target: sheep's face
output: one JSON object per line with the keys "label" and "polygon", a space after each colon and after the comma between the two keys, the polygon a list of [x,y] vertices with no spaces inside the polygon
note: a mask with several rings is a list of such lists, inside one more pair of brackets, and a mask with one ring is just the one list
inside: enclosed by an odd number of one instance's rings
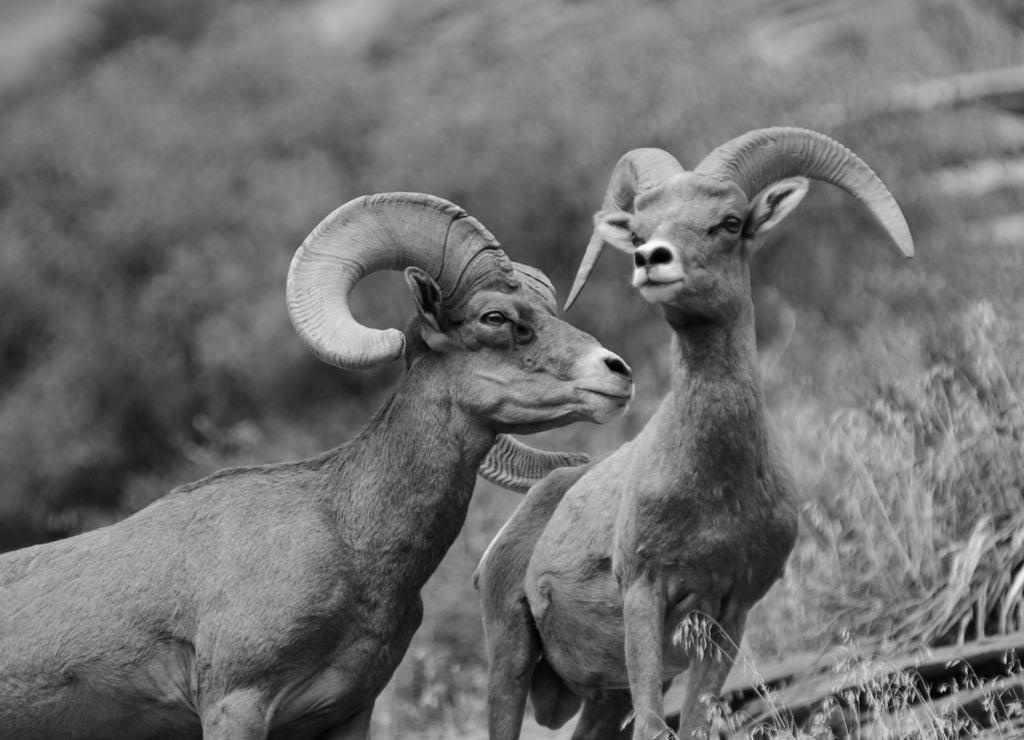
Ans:
{"label": "sheep's face", "polygon": [[635,200],[635,212],[602,212],[595,217],[596,227],[607,243],[633,254],[634,264],[632,283],[646,299],[673,309],[673,315],[685,320],[726,321],[735,316],[750,300],[750,286],[747,259],[761,242],[764,235],[799,203],[807,189],[808,181],[803,178],[790,178],[773,184],[750,200],[736,184],[693,173],[681,173],[659,186],[640,194]]}
{"label": "sheep's face", "polygon": [[625,411],[634,391],[629,365],[586,333],[557,318],[553,290],[540,273],[516,265],[517,280],[510,283],[501,281],[474,291],[459,307],[447,311],[430,277],[414,268],[405,271],[417,304],[419,333],[428,348],[427,361],[444,363],[444,373],[459,403],[498,432],[531,433],[577,421],[605,423]]}

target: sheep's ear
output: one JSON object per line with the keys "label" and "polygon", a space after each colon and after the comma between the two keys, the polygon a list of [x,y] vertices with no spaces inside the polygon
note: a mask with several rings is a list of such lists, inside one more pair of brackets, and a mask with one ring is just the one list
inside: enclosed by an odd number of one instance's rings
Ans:
{"label": "sheep's ear", "polygon": [[448,326],[448,321],[440,289],[437,284],[426,272],[419,268],[411,266],[404,270],[404,276],[413,298],[420,320],[420,328],[424,341],[433,348],[444,339]]}
{"label": "sheep's ear", "polygon": [[624,211],[600,211],[594,215],[594,232],[602,238],[607,244],[623,251],[632,253],[635,249],[632,240],[633,233],[632,228],[633,215]]}
{"label": "sheep's ear", "polygon": [[766,234],[786,217],[803,199],[809,189],[809,180],[804,177],[793,177],[774,182],[755,196],[750,206],[743,232],[744,237],[748,239],[758,239]]}

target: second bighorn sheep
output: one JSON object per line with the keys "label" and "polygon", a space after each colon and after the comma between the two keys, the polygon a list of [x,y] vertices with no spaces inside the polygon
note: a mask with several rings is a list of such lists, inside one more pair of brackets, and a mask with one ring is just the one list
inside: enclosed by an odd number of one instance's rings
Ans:
{"label": "second bighorn sheep", "polygon": [[[407,368],[399,388],[354,439],[308,460],[222,471],[178,489],[122,522],[65,540],[0,555],[0,735],[23,740],[58,738],[205,738],[209,740],[366,737],[373,703],[399,663],[422,617],[421,589],[459,532],[466,515],[478,467],[498,436],[500,454],[488,469],[500,480],[507,465],[539,474],[557,455],[519,461],[531,450],[498,434],[535,432],[580,420],[606,422],[624,410],[633,390],[628,366],[591,337],[556,318],[553,288],[540,271],[510,261],[486,229],[458,207],[429,195],[392,193],[356,199],[333,212],[312,232],[295,255],[288,277],[288,307],[297,331],[317,356],[342,368],[370,368],[405,355]],[[382,269],[403,270],[418,313],[406,332],[370,330],[354,321],[348,294],[364,275]]]}
{"label": "second bighorn sheep", "polygon": [[[569,303],[579,294],[606,243],[633,255],[633,284],[647,300],[659,304],[674,334],[672,389],[639,435],[597,463],[555,471],[532,489],[486,552],[475,576],[482,596],[490,667],[489,726],[491,740],[518,738],[528,694],[539,724],[558,728],[583,707],[573,738],[616,738],[629,734],[625,722],[633,709],[632,738],[648,740],[664,733],[663,692],[680,673],[684,684],[679,736],[687,740],[709,727],[701,696],[719,693],[741,639],[747,613],[781,574],[798,530],[794,486],[773,440],[758,376],[748,259],[767,232],[787,216],[806,194],[810,177],[841,187],[865,203],[907,258],[913,255],[911,235],[900,210],[885,186],[860,158],[827,136],[800,128],[754,130],[717,148],[690,173],[662,149],[638,149],[625,154],[615,168]],[[709,617],[722,652],[693,650],[678,635],[692,613]]]}

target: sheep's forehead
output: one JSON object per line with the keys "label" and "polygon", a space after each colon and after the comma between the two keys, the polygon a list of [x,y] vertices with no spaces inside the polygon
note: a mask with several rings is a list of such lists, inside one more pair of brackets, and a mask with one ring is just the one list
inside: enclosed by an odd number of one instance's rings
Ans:
{"label": "sheep's forehead", "polygon": [[470,313],[480,309],[484,304],[493,303],[495,299],[510,306],[514,304],[519,306],[521,310],[533,309],[557,315],[557,297],[553,285],[543,272],[535,268],[519,263],[512,263],[513,273],[511,280],[495,280],[482,285],[469,296],[466,307]]}
{"label": "sheep's forehead", "polygon": [[543,272],[536,268],[519,263],[513,263],[514,273],[520,284],[524,296],[530,301],[539,304],[549,310],[553,314],[557,312],[557,298],[554,286]]}
{"label": "sheep's forehead", "polygon": [[747,200],[742,190],[734,183],[687,172],[676,176],[658,186],[643,193],[636,199],[636,210],[639,226],[654,229],[663,224],[683,224],[700,229],[706,229],[714,225],[730,212],[742,216],[746,210]]}

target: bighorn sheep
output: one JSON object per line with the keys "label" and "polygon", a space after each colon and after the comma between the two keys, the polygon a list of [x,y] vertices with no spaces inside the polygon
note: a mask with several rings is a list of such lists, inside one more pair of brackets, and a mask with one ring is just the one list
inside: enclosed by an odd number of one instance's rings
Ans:
{"label": "bighorn sheep", "polygon": [[[633,390],[628,366],[591,337],[555,317],[554,291],[542,272],[510,262],[488,231],[458,207],[429,195],[394,193],[358,198],[334,211],[310,235],[295,254],[288,277],[288,309],[299,335],[319,358],[343,368],[370,368],[405,355],[407,369],[398,388],[355,439],[305,461],[225,470],[183,487],[121,522],[73,538],[0,555],[0,735],[14,738],[364,738],[374,701],[398,664],[422,618],[420,590],[462,527],[479,465],[501,432],[529,433],[581,420],[606,422],[625,409]],[[363,276],[378,269],[403,269],[418,312],[406,331],[370,329],[357,323],[347,307],[350,291]],[[501,455],[529,455],[529,447],[506,440]]]}
{"label": "bighorn sheep", "polygon": [[[584,706],[573,738],[619,737],[631,708],[635,711],[631,737],[647,740],[664,732],[663,691],[680,672],[685,682],[680,738],[708,729],[701,695],[718,693],[739,645],[747,613],[782,572],[797,530],[793,485],[773,441],[758,379],[748,259],[764,236],[801,201],[812,177],[842,187],[865,203],[908,258],[914,249],[906,222],[886,187],[856,155],[824,135],[802,129],[780,128],[752,131],[717,148],[690,173],[662,149],[634,149],[618,161],[568,303],[579,294],[606,243],[633,255],[633,284],[645,299],[659,304],[675,335],[672,389],[638,436],[595,464],[557,470],[533,488],[485,553],[475,577],[482,596],[490,668],[489,725],[491,739],[517,738],[528,694],[540,724],[558,728]],[[723,656],[691,650],[678,638],[682,623],[694,612],[711,618]]]}

